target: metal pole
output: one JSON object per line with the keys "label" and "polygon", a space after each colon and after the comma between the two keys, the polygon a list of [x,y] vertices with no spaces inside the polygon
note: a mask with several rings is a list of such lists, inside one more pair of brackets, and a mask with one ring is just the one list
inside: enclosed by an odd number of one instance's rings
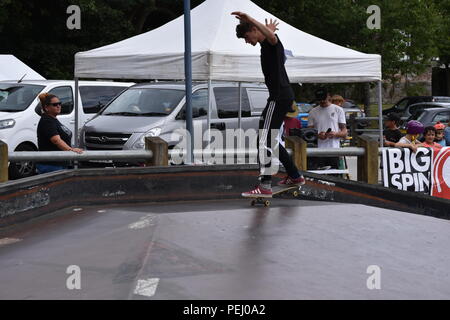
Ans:
{"label": "metal pole", "polygon": [[192,107],[192,68],[191,45],[191,31],[190,4],[190,0],[184,0],[184,16],[185,50],[185,79],[186,101],[186,128],[189,133],[190,137],[188,140],[188,150],[189,150],[186,161],[187,164],[193,164],[193,158],[194,134],[193,130]]}
{"label": "metal pole", "polygon": [[380,147],[381,149],[384,145],[383,138],[383,126],[382,107],[382,80],[378,81],[378,103],[379,121],[379,127],[380,143]]}
{"label": "metal pole", "polygon": [[238,84],[239,103],[239,107],[238,124],[239,133],[238,140],[239,138],[238,144],[239,148],[243,147],[241,145],[242,136],[241,138],[242,119],[242,84],[240,81]]}
{"label": "metal pole", "polygon": [[75,147],[78,147],[79,145],[79,132],[78,128],[79,124],[79,112],[78,103],[79,105],[78,99],[79,81],[78,77],[76,77],[74,78],[75,84],[75,94],[74,92],[75,98],[75,102],[74,100],[75,106],[74,104],[75,112],[74,136],[74,143]]}
{"label": "metal pole", "polygon": [[[78,77],[75,77],[75,107],[75,117],[74,132],[75,136],[74,139],[74,143],[75,147],[79,147],[79,127],[79,102],[78,98],[79,86],[79,81]],[[76,160],[74,163],[74,168],[78,170],[78,163]]]}
{"label": "metal pole", "polygon": [[210,133],[211,119],[211,107],[212,101],[211,97],[212,93],[212,81],[209,77],[208,82],[208,108],[207,123],[207,127],[206,129],[208,133],[207,137],[208,141],[208,144],[210,144],[211,137]]}
{"label": "metal pole", "polygon": [[[380,79],[378,82],[378,102],[379,122],[379,130],[380,140],[379,147],[380,149],[384,147],[383,134],[383,127],[382,108],[382,82]],[[384,176],[385,175],[381,174],[381,183],[383,186],[384,182]]]}

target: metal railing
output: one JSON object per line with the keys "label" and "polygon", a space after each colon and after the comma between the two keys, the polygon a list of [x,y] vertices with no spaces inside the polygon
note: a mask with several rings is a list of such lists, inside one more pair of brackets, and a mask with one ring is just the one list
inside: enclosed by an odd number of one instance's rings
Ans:
{"label": "metal railing", "polygon": [[148,150],[135,150],[101,151],[96,151],[86,150],[80,154],[70,151],[28,151],[12,152],[8,153],[8,158],[10,162],[31,161],[70,161],[107,160],[147,160],[153,157],[152,151]]}

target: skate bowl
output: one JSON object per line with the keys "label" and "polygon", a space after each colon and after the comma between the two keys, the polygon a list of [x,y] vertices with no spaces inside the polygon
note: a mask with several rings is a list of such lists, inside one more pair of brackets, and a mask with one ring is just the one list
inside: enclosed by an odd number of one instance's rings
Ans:
{"label": "skate bowl", "polygon": [[[93,205],[147,202],[231,199],[241,199],[240,194],[256,184],[258,170],[256,165],[228,165],[224,166],[193,166],[136,168],[93,169],[68,170],[40,175],[16,181],[7,182],[0,185],[0,229],[63,208]],[[421,194],[395,190],[373,185],[305,172],[306,185],[302,186],[298,199],[361,204],[425,215],[450,220],[450,201]],[[283,172],[274,177],[274,182],[283,177]]]}

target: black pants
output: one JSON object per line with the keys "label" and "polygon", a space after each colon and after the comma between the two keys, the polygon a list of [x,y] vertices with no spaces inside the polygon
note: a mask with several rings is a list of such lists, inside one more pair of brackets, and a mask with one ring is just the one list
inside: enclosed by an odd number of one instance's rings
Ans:
{"label": "black pants", "polygon": [[287,173],[290,177],[294,177],[298,176],[298,170],[284,147],[277,142],[277,137],[279,137],[281,126],[287,113],[291,111],[292,99],[287,100],[269,101],[264,109],[259,123],[258,150],[258,158],[261,174],[261,182],[268,183],[271,181],[271,176],[276,173],[277,168],[272,167],[272,157],[273,155],[277,156],[285,168]]}

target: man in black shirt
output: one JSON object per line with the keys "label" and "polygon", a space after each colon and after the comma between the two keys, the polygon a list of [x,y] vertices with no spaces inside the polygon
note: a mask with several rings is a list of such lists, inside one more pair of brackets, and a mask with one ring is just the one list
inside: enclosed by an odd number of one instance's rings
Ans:
{"label": "man in black shirt", "polygon": [[402,135],[400,131],[397,126],[400,120],[400,118],[398,115],[394,113],[390,113],[386,118],[385,122],[385,126],[386,128],[383,133],[384,137],[384,146],[387,147],[395,147],[395,144],[401,139]]}
{"label": "man in black shirt", "polygon": [[264,25],[243,12],[232,12],[240,20],[240,24],[236,28],[236,34],[238,38],[243,38],[248,43],[254,46],[259,43],[261,47],[261,65],[267,87],[269,91],[269,98],[259,123],[259,141],[258,145],[259,151],[259,159],[261,173],[260,180],[260,184],[254,189],[242,194],[244,197],[248,196],[261,195],[261,197],[272,197],[271,180],[271,176],[273,173],[271,159],[274,152],[278,151],[280,160],[286,170],[287,176],[278,184],[283,186],[294,185],[300,185],[305,183],[305,179],[299,172],[285,148],[277,142],[272,147],[272,139],[277,136],[286,114],[293,111],[291,106],[294,101],[294,94],[289,81],[284,64],[285,64],[286,58],[283,45],[278,37],[275,33],[278,22],[272,20]]}

